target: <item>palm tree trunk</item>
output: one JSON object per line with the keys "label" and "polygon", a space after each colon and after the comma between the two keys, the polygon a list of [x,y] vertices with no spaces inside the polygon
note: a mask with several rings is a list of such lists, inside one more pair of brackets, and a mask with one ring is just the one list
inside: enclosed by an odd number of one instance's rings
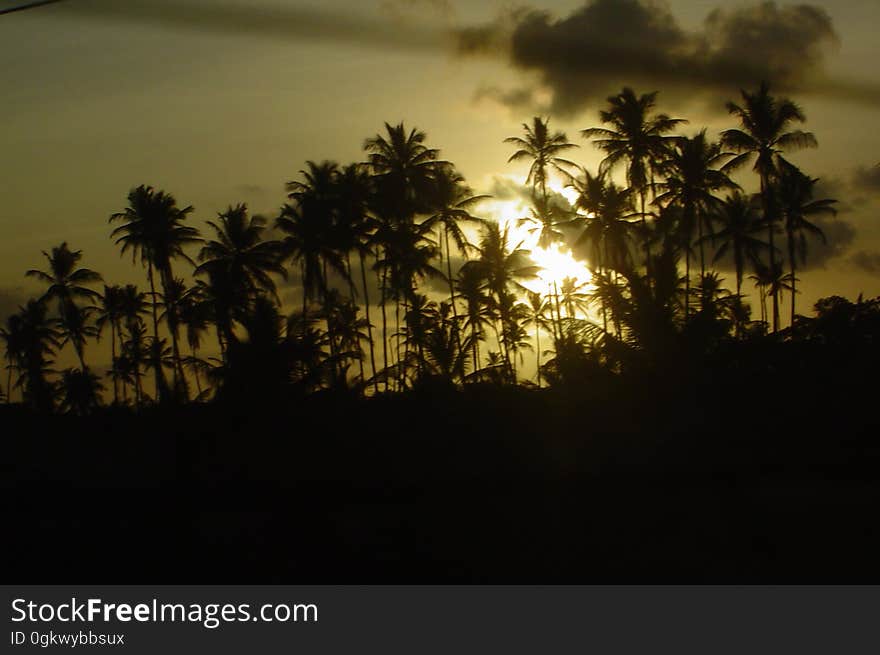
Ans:
{"label": "palm tree trunk", "polygon": [[[385,391],[389,391],[389,386],[387,372],[389,367],[388,352],[387,317],[387,310],[386,306],[387,298],[387,269],[383,268],[381,274],[380,283],[380,294],[382,321],[383,362],[383,368],[386,372],[384,380],[385,382]],[[380,277],[379,271],[377,269],[377,277]]]}
{"label": "palm tree trunk", "polygon": [[788,247],[790,264],[791,280],[791,312],[790,327],[793,328],[795,323],[796,309],[795,305],[796,283],[795,275],[796,269],[796,259],[794,236],[792,231],[788,229]]}
{"label": "palm tree trunk", "polygon": [[157,402],[164,400],[165,393],[163,375],[162,377],[160,350],[158,346],[159,341],[158,324],[157,301],[155,287],[152,261],[148,260],[148,279],[150,287],[153,328],[153,336],[156,346],[152,350],[152,354],[154,358],[155,393]]}
{"label": "palm tree trunk", "polygon": [[[775,270],[774,222],[774,220],[770,215],[770,204],[768,195],[769,191],[766,175],[762,173],[761,178],[761,195],[765,220],[767,221],[768,229],[768,237],[770,260],[770,270]],[[773,315],[773,324],[772,328],[774,333],[778,331],[779,318],[778,295],[778,290],[774,285],[771,288]]]}
{"label": "palm tree trunk", "polygon": [[536,360],[537,380],[537,384],[539,388],[541,385],[541,366],[540,335],[539,337],[540,327],[539,318],[537,314],[535,318],[536,324],[536,329],[535,333],[536,345]]}
{"label": "palm tree trunk", "polygon": [[456,327],[455,332],[458,349],[461,351],[462,347],[460,332],[458,329],[459,321],[456,304],[454,286],[452,272],[451,259],[449,247],[449,230],[445,227],[444,234],[446,249],[446,255],[448,278],[450,293],[450,302]]}
{"label": "palm tree trunk", "polygon": [[[350,257],[350,252],[346,251],[345,258],[350,295],[352,304],[357,308],[355,283],[353,281]],[[359,350],[361,350],[358,360],[359,372],[362,385],[365,381],[363,355],[360,345],[360,342],[355,336],[355,347]],[[355,323],[356,321],[356,313],[355,315]],[[357,328],[355,325],[355,329],[357,332]]]}
{"label": "palm tree trunk", "polygon": [[113,380],[114,401],[114,405],[119,405],[119,389],[117,371],[116,337],[116,327],[114,321],[110,320],[111,330],[111,354],[112,368],[111,368]]}
{"label": "palm tree trunk", "polygon": [[367,326],[370,354],[370,358],[373,381],[374,393],[378,395],[378,382],[376,379],[375,347],[370,314],[370,305],[367,282],[364,252],[359,252],[361,274],[364,297],[365,309],[365,314],[367,322]]}

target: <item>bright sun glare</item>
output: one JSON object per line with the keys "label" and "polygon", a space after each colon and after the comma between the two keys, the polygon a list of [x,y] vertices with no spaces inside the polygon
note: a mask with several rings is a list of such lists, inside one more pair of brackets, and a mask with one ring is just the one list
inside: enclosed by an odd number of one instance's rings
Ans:
{"label": "bright sun glare", "polygon": [[[569,246],[559,242],[555,243],[546,248],[538,246],[539,230],[535,229],[537,224],[520,220],[531,215],[528,203],[520,198],[512,200],[492,200],[485,205],[485,210],[490,216],[498,221],[502,229],[509,228],[509,246],[513,248],[517,247],[530,251],[532,261],[541,268],[537,279],[525,280],[521,282],[527,289],[547,295],[553,293],[553,284],[560,286],[565,278],[573,278],[577,285],[584,285],[581,290],[587,293],[593,289],[591,283],[592,276],[586,262],[575,258]],[[574,190],[551,183],[549,187],[552,191],[561,194],[572,203],[577,195]]]}

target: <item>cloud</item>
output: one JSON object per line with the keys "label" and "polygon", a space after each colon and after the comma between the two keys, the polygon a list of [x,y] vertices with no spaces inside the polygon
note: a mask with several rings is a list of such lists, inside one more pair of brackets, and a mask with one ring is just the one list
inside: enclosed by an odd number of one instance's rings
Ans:
{"label": "cloud", "polygon": [[211,34],[238,36],[247,35],[292,40],[343,42],[385,50],[428,51],[447,50],[449,39],[444,29],[408,23],[405,30],[388,18],[372,18],[357,12],[345,12],[314,8],[262,4],[258,6],[242,1],[171,0],[78,0],[60,3],[55,10],[55,15],[145,24]]}
{"label": "cloud", "polygon": [[852,178],[852,186],[859,191],[869,193],[880,194],[880,164],[871,167],[861,166],[855,169]]}
{"label": "cloud", "polygon": [[[809,238],[809,247],[805,264],[799,263],[798,270],[803,271],[825,269],[830,261],[845,255],[855,240],[857,232],[854,226],[850,221],[839,218],[824,216],[815,216],[811,221],[822,230],[826,238],[826,243],[817,238]],[[784,244],[779,245],[784,248]]]}
{"label": "cloud", "polygon": [[880,251],[872,251],[860,250],[851,255],[849,261],[853,266],[862,271],[870,274],[880,276]]}
{"label": "cloud", "polygon": [[458,51],[463,55],[503,56],[515,69],[534,74],[531,84],[504,92],[492,91],[494,97],[513,106],[520,105],[539,89],[548,90],[551,100],[539,109],[570,116],[584,109],[589,103],[618,90],[621,84],[659,86],[683,97],[719,100],[766,79],[780,92],[809,92],[830,94],[875,103],[880,101],[880,90],[862,84],[828,79],[824,72],[825,56],[839,42],[831,19],[825,10],[809,4],[779,6],[774,2],[712,10],[697,31],[688,31],[681,27],[666,4],[652,0],[590,0],[563,18],[546,11],[526,10],[510,12],[485,25],[458,30]]}

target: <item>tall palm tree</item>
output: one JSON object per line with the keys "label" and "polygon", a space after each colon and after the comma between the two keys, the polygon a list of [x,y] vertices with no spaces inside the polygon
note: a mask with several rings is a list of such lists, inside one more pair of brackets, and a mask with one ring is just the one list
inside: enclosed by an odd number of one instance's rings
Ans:
{"label": "tall palm tree", "polygon": [[526,184],[532,186],[533,198],[543,200],[545,206],[548,196],[547,185],[551,170],[567,176],[567,169],[576,165],[559,154],[578,146],[569,142],[564,132],[559,131],[551,132],[549,125],[549,118],[534,117],[531,124],[522,124],[523,136],[514,136],[506,138],[503,142],[513,144],[518,149],[508,158],[508,163],[524,160],[531,161]]}
{"label": "tall palm tree", "polygon": [[484,337],[484,328],[491,324],[490,311],[491,299],[485,289],[484,284],[484,268],[477,260],[471,260],[462,265],[455,280],[455,287],[459,297],[464,301],[465,311],[464,329],[470,330],[470,344],[474,373],[480,369],[480,358],[479,345]]}
{"label": "tall palm tree", "polygon": [[81,366],[85,371],[84,354],[85,337],[89,335],[83,333],[85,315],[76,305],[77,300],[95,301],[100,297],[99,293],[85,286],[101,281],[101,275],[92,270],[78,267],[82,257],[82,250],[71,251],[65,241],[60,246],[53,248],[50,253],[42,252],[49,266],[47,271],[32,269],[26,272],[26,276],[33,277],[47,284],[48,288],[42,297],[43,301],[57,300],[58,306],[58,320],[63,329],[71,336],[70,340],[73,345]]}
{"label": "tall palm tree", "polygon": [[722,152],[720,144],[708,141],[705,129],[693,137],[682,137],[674,140],[672,147],[668,149],[667,157],[660,163],[659,170],[666,179],[658,185],[660,192],[654,201],[661,206],[676,205],[680,210],[680,223],[677,230],[685,250],[686,288],[685,315],[689,315],[690,263],[691,250],[695,239],[699,247],[701,278],[706,272],[703,233],[712,234],[712,219],[721,201],[716,194],[721,191],[734,189],[735,185],[724,170],[723,163],[733,157],[733,153]]}
{"label": "tall palm tree", "polygon": [[207,221],[215,234],[215,238],[204,242],[198,257],[200,263],[193,273],[197,274],[209,268],[224,267],[233,284],[242,288],[244,296],[252,296],[261,291],[268,293],[277,299],[277,290],[272,273],[286,279],[288,273],[281,262],[283,254],[282,244],[276,240],[265,240],[266,220],[263,216],[248,216],[247,205],[239,204],[218,214],[218,221]]}
{"label": "tall palm tree", "polygon": [[[573,177],[569,186],[577,191],[575,208],[581,211],[574,216],[572,223],[582,230],[574,246],[588,245],[590,249],[590,259],[594,269],[608,277],[612,271],[616,273],[630,268],[630,252],[629,245],[635,224],[632,220],[639,216],[633,205],[632,189],[621,188],[607,180],[606,174],[592,175],[582,168],[582,178]],[[602,302],[603,329],[607,332],[607,321],[608,307]]]}
{"label": "tall palm tree", "polygon": [[7,317],[5,326],[0,327],[0,339],[4,344],[4,357],[6,362],[7,378],[7,391],[6,402],[11,404],[13,384],[13,373],[21,374],[25,363],[24,358],[24,331],[25,327],[21,313]]}
{"label": "tall palm tree", "polygon": [[48,413],[52,411],[54,403],[53,387],[47,376],[52,373],[50,368],[57,350],[61,346],[60,335],[53,321],[48,318],[46,304],[38,300],[29,300],[25,306],[19,308],[15,344],[18,349],[15,357],[18,361],[19,377],[17,384],[21,388],[24,402],[37,411]]}
{"label": "tall palm tree", "polygon": [[344,259],[336,248],[335,223],[338,165],[333,162],[326,161],[318,164],[309,160],[306,170],[299,171],[304,180],[288,182],[289,198],[294,203],[284,205],[275,226],[284,233],[283,245],[285,253],[300,265],[303,294],[303,311],[307,312],[309,301],[322,301],[329,287],[328,275],[331,270],[343,277],[347,275]]}
{"label": "tall palm tree", "polygon": [[[550,173],[554,171],[565,177],[569,176],[568,170],[577,167],[574,163],[560,156],[563,152],[576,148],[576,145],[569,142],[566,134],[560,131],[552,132],[549,127],[549,118],[534,117],[531,124],[523,124],[523,137],[515,136],[506,138],[503,142],[513,144],[518,149],[508,158],[508,163],[524,160],[531,162],[526,183],[532,187],[533,207],[531,221],[538,223],[539,234],[538,245],[545,248],[564,236],[555,228],[559,220],[557,209],[551,201],[547,186]],[[558,289],[554,280],[553,285],[557,321],[561,324],[561,317],[558,299]],[[557,325],[557,330],[561,330],[561,325]]]}
{"label": "tall palm tree", "polygon": [[[520,281],[536,278],[541,268],[533,264],[530,258],[530,251],[521,248],[521,243],[511,247],[509,240],[509,225],[502,229],[496,222],[486,222],[478,248],[479,257],[473,262],[482,277],[488,295],[492,300],[501,328],[499,334],[503,335],[504,327],[512,322],[508,310],[513,306],[507,297],[513,288],[522,291],[526,290]],[[512,374],[513,366],[509,351],[505,346],[504,340],[500,339],[499,347],[508,369]]]}
{"label": "tall palm tree", "polygon": [[736,296],[741,297],[742,282],[747,260],[754,268],[760,264],[760,254],[770,246],[755,235],[764,228],[760,225],[757,209],[752,198],[740,192],[735,192],[724,199],[715,212],[715,220],[721,227],[714,235],[714,240],[718,244],[712,263],[716,263],[729,253],[732,255],[736,276]]}
{"label": "tall palm tree", "polygon": [[190,356],[186,359],[193,373],[199,395],[203,392],[199,372],[204,361],[199,358],[199,350],[202,344],[202,336],[207,332],[212,318],[211,305],[209,300],[204,291],[204,285],[196,285],[186,290],[179,305],[179,313],[181,324],[185,331],[186,338],[190,351]]}
{"label": "tall palm tree", "polygon": [[820,239],[823,243],[827,241],[824,232],[808,219],[814,216],[836,215],[837,211],[834,207],[837,201],[833,199],[814,199],[814,190],[819,178],[810,178],[789,162],[780,162],[780,173],[775,190],[783,219],[787,242],[791,287],[791,326],[794,326],[796,311],[795,301],[796,287],[796,268],[798,259],[805,264],[808,247],[806,242],[808,234]]}
{"label": "tall palm tree", "polygon": [[[798,130],[788,130],[791,124],[805,122],[806,118],[800,107],[787,98],[777,99],[770,94],[769,85],[765,82],[753,93],[741,90],[742,104],[727,102],[727,110],[740,121],[740,127],[726,130],[721,135],[721,144],[741,154],[727,165],[731,168],[741,165],[754,158],[755,162],[753,169],[759,176],[763,215],[767,226],[770,251],[770,269],[775,270],[776,256],[774,235],[779,217],[775,215],[771,193],[771,184],[777,173],[783,153],[789,150],[818,146],[814,134]],[[779,316],[777,295],[773,293],[773,331],[778,330]]]}
{"label": "tall palm tree", "polygon": [[428,212],[438,170],[447,164],[439,159],[439,150],[424,146],[428,135],[416,129],[407,130],[403,123],[393,126],[385,122],[385,133],[366,139],[364,149],[368,154],[367,163],[375,181],[375,209],[385,220],[393,222],[411,221],[416,214]]}
{"label": "tall palm tree", "polygon": [[[123,324],[125,331],[125,340],[120,330],[120,362],[121,368],[125,369],[125,377],[129,377],[134,381],[136,406],[140,407],[142,400],[141,369],[145,362],[145,358],[148,354],[146,344],[145,330],[142,317],[151,312],[147,305],[146,294],[139,291],[135,285],[128,284],[124,286],[121,292],[120,303],[122,308]],[[160,371],[161,380],[158,389],[165,388],[164,377]],[[123,395],[126,388],[123,384]]]}
{"label": "tall palm tree", "polygon": [[[353,251],[358,255],[362,293],[364,301],[365,323],[367,333],[374,393],[378,393],[378,384],[372,321],[370,315],[371,305],[367,275],[367,258],[373,256],[372,235],[376,227],[376,221],[369,211],[373,188],[368,168],[364,164],[353,163],[342,168],[336,178],[337,200],[337,209],[335,239],[337,247],[344,253],[351,298],[354,303],[357,296],[349,253]],[[363,361],[360,358],[361,377],[364,378]]]}
{"label": "tall palm tree", "polygon": [[[625,87],[621,92],[607,99],[609,107],[599,112],[601,122],[610,127],[597,127],[585,129],[581,133],[584,138],[593,139],[595,146],[607,154],[600,165],[600,173],[609,172],[621,163],[626,163],[626,178],[628,186],[640,197],[642,224],[646,228],[646,208],[647,192],[653,181],[659,163],[666,157],[670,138],[668,134],[687,121],[662,114],[655,114],[657,91],[637,96],[631,88]],[[645,242],[645,258],[649,258],[650,246]]]}
{"label": "tall palm tree", "polygon": [[[130,191],[128,198],[128,206],[123,210],[112,215],[110,220],[123,222],[111,232],[111,236],[121,248],[121,254],[131,251],[133,262],[138,259],[147,269],[152,307],[153,329],[153,340],[159,341],[158,299],[153,273],[158,272],[163,291],[167,293],[169,285],[174,281],[172,260],[180,258],[193,263],[184,250],[186,246],[200,241],[197,229],[184,224],[186,218],[194,209],[190,206],[179,208],[174,197],[163,191],[156,191],[150,186],[142,185]],[[161,364],[153,362],[158,399],[163,400],[168,390],[163,388]],[[171,329],[173,357],[179,361],[178,337],[176,324]],[[180,391],[178,376],[178,367],[174,367],[175,391]]]}
{"label": "tall palm tree", "polygon": [[424,223],[427,228],[438,228],[438,252],[442,263],[445,252],[446,268],[446,276],[449,287],[450,298],[449,307],[452,313],[454,323],[458,324],[458,316],[452,262],[452,251],[450,243],[450,235],[458,251],[466,258],[475,249],[468,239],[463,229],[463,224],[482,224],[483,220],[470,213],[474,206],[490,197],[486,195],[474,195],[466,185],[463,177],[450,167],[438,175],[434,201],[436,210]]}
{"label": "tall palm tree", "polygon": [[542,382],[541,375],[541,357],[540,334],[541,329],[549,331],[552,330],[551,321],[547,319],[545,313],[548,305],[546,297],[541,293],[527,290],[525,306],[528,312],[525,322],[526,325],[533,325],[535,330],[536,379],[536,383],[540,387]]}
{"label": "tall palm tree", "polygon": [[119,390],[118,377],[116,369],[118,353],[117,348],[117,336],[121,334],[122,325],[124,318],[123,287],[118,285],[105,286],[103,292],[100,296],[95,325],[99,339],[106,326],[110,326],[111,356],[111,370],[110,374],[113,380],[114,404],[119,404]]}

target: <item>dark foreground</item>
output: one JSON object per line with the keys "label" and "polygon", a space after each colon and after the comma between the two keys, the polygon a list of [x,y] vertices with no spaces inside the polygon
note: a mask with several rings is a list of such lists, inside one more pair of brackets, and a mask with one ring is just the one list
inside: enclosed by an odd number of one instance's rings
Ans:
{"label": "dark foreground", "polygon": [[3,578],[9,582],[126,583],[665,582],[880,582],[880,530],[878,526],[880,447],[875,383],[845,374],[827,380],[821,374],[772,379],[706,380],[686,386],[672,378],[611,383],[591,392],[479,388],[461,394],[435,389],[367,401],[327,394],[284,407],[195,406],[147,411],[138,416],[112,409],[87,419],[33,416],[16,407],[1,407],[4,541]]}

